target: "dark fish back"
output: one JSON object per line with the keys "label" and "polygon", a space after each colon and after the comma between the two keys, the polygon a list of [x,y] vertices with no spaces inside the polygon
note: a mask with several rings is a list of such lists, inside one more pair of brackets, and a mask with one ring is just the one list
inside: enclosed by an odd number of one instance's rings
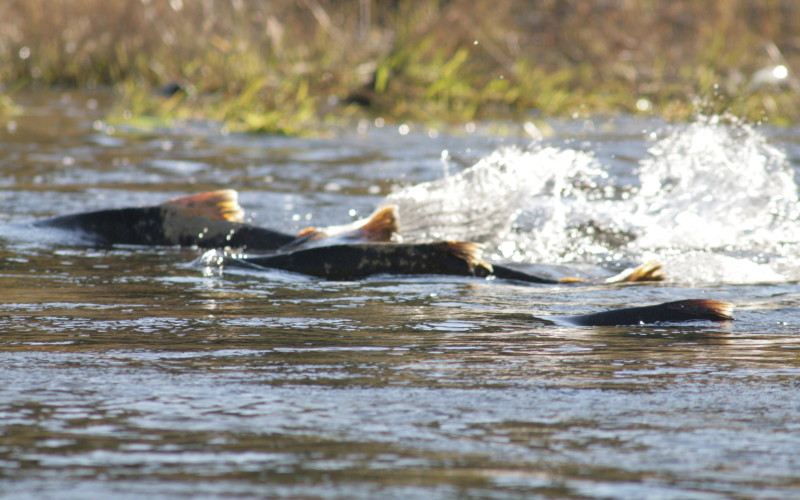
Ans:
{"label": "dark fish back", "polygon": [[[473,265],[465,259],[454,254],[444,243],[427,244],[361,244],[318,247],[270,256],[239,259],[238,262],[249,267],[256,266],[295,272],[332,280],[355,280],[379,274],[414,275],[431,274],[470,276],[476,275]],[[234,260],[231,264],[236,265],[238,261]]]}

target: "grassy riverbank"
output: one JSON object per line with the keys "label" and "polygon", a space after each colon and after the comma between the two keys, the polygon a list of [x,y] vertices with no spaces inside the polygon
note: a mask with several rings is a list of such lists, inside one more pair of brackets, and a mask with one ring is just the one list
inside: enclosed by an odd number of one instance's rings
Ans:
{"label": "grassy riverbank", "polygon": [[[265,2],[196,0],[62,0],[6,0],[0,7],[0,80],[8,93],[23,85],[70,86],[117,86],[127,116],[155,115],[167,118],[201,117],[222,120],[239,129],[294,134],[351,116],[377,116],[396,121],[456,122],[499,117],[586,115],[596,113],[656,113],[669,118],[689,118],[700,102],[712,112],[727,111],[745,118],[783,124],[800,121],[797,81],[791,71],[800,67],[800,3],[773,0],[646,1],[616,0],[590,3],[579,0],[508,1],[476,0],[362,0],[358,1],[310,0]],[[773,84],[764,68],[781,76],[783,66],[790,76]],[[171,83],[172,95],[156,92]]]}

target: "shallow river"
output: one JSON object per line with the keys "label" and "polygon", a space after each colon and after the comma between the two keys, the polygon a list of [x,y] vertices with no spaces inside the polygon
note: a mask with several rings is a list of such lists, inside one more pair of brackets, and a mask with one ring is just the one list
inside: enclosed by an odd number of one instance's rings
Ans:
{"label": "shallow river", "polygon": [[[447,133],[426,128],[364,123],[323,140],[232,134],[208,124],[185,123],[166,130],[107,123],[108,94],[43,93],[17,96],[22,114],[0,120],[0,421],[0,498],[138,498],[713,499],[800,498],[800,215],[797,208],[800,128],[749,127],[712,118],[674,125],[635,118],[575,120],[545,124],[471,125]],[[541,286],[466,278],[378,276],[361,282],[327,282],[279,272],[246,272],[204,267],[196,249],[80,246],[59,235],[30,233],[19,228],[34,218],[105,208],[157,204],[172,197],[223,187],[238,189],[242,204],[257,224],[284,231],[348,222],[387,202],[399,206],[403,240],[466,239],[481,241],[490,260],[547,263],[553,272],[610,273],[655,257],[664,264],[667,281],[659,284]],[[563,327],[552,317],[688,298],[711,298],[736,304],[735,322],[600,328]]]}

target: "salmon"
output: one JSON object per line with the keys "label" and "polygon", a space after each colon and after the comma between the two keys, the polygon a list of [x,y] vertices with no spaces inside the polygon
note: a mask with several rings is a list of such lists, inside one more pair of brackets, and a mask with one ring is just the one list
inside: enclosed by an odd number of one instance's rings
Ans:
{"label": "salmon", "polygon": [[[329,280],[356,280],[379,274],[406,275],[445,275],[495,278],[541,284],[563,284],[583,282],[580,278],[554,278],[516,270],[506,266],[489,263],[481,259],[481,248],[478,243],[443,241],[422,244],[379,243],[345,244],[303,249],[274,255],[246,257],[230,257],[222,263],[235,267],[263,268],[276,269],[313,276]],[[605,284],[627,281],[654,281],[663,280],[659,265],[651,263],[639,267],[644,269],[625,273],[617,280],[604,280]]]}
{"label": "salmon", "polygon": [[487,276],[491,274],[491,268],[481,261],[475,258],[476,252],[472,244],[457,242],[437,242],[433,243],[413,244],[387,243],[344,244],[295,250],[291,252],[265,256],[230,258],[226,261],[229,266],[281,270],[313,276],[329,280],[351,281],[381,274],[408,275],[434,275]]}
{"label": "salmon", "polygon": [[703,320],[719,322],[733,320],[733,304],[709,299],[689,299],[648,306],[618,309],[582,315],[565,317],[560,319],[571,325],[582,326],[606,326],[643,325],[657,323],[672,323]]}
{"label": "salmon", "polygon": [[[40,228],[56,228],[80,233],[92,244],[103,246],[118,244],[156,246],[193,246],[203,248],[232,248],[252,250],[278,250],[285,246],[294,248],[305,244],[306,240],[321,241],[335,232],[322,229],[309,229],[295,235],[260,227],[244,222],[244,212],[238,203],[238,193],[234,190],[226,189],[176,198],[154,206],[102,210],[55,217],[32,222],[32,226]],[[350,238],[368,241],[387,241],[397,230],[397,221],[392,207],[350,228]]]}

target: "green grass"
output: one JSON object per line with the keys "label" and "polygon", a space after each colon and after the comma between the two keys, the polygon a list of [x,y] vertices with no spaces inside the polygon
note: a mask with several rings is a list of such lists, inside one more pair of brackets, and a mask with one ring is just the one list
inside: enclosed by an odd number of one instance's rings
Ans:
{"label": "green grass", "polygon": [[[620,113],[655,113],[669,119],[686,119],[698,112],[697,101],[705,102],[701,112],[725,112],[751,120],[768,120],[774,124],[792,124],[800,120],[797,79],[792,75],[780,85],[752,86],[752,76],[761,68],[779,65],[800,69],[800,51],[795,34],[800,32],[800,4],[770,0],[649,1],[615,0],[591,3],[578,0],[507,1],[475,0],[365,0],[345,2],[330,0],[273,1],[153,0],[7,0],[0,5],[0,79],[8,86],[114,86],[120,93],[118,117],[155,117],[160,120],[197,118],[224,121],[230,129],[294,135],[316,133],[331,125],[364,116],[394,121],[454,123],[491,118],[522,118]],[[170,82],[180,82],[182,90],[169,98],[155,91]],[[0,112],[14,106],[0,103]]]}

